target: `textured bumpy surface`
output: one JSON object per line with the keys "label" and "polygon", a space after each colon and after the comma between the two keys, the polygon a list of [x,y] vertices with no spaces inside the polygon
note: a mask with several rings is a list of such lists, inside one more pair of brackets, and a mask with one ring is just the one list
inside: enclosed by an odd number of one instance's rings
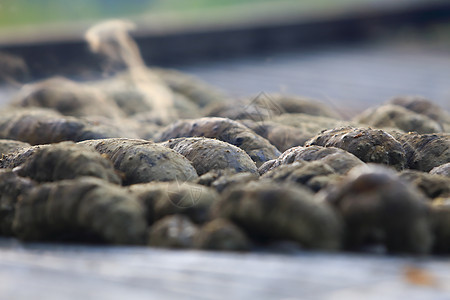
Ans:
{"label": "textured bumpy surface", "polygon": [[450,178],[437,174],[431,174],[415,170],[404,170],[399,174],[401,178],[407,181],[412,183],[428,197],[428,198],[433,199],[439,198],[444,199],[450,199]]}
{"label": "textured bumpy surface", "polygon": [[345,223],[345,243],[348,248],[359,248],[367,244],[384,243],[389,252],[412,253],[428,253],[432,245],[431,222],[429,215],[429,208],[426,204],[426,198],[411,185],[407,184],[401,180],[392,170],[379,166],[371,165],[354,168],[340,184],[334,186],[324,193],[324,199],[335,206],[337,210],[343,218]]}
{"label": "textured bumpy surface", "polygon": [[115,119],[119,119],[125,115],[113,101],[107,101],[106,97],[98,90],[62,77],[55,77],[39,82],[24,86],[18,94],[14,98],[11,103],[12,106],[23,107],[37,107],[53,109],[64,115],[77,117],[90,116],[101,116]]}
{"label": "textured bumpy surface", "polygon": [[131,184],[148,182],[153,181],[167,181],[174,180],[185,181],[197,179],[197,174],[191,163],[184,157],[173,150],[157,144],[143,140],[131,139],[104,139],[102,140],[94,140],[82,142],[80,144],[91,147],[111,161],[116,169],[124,174],[123,184],[127,185]]}
{"label": "textured bumpy surface", "polygon": [[243,120],[247,119],[254,120],[268,120],[275,116],[283,114],[302,114],[314,116],[320,116],[330,118],[340,119],[340,115],[325,105],[313,99],[309,99],[290,95],[274,94],[269,94],[261,93],[255,98],[245,99],[237,103],[224,102],[214,103],[205,109],[205,113],[207,116],[228,118],[235,120]]}
{"label": "textured bumpy surface", "polygon": [[379,163],[389,165],[401,171],[404,168],[406,163],[405,152],[401,144],[389,134],[382,130],[377,130],[361,128],[344,127],[325,131],[308,141],[305,146],[316,145],[328,147],[336,147],[347,151],[353,154],[364,162],[368,162]]}
{"label": "textured bumpy surface", "polygon": [[388,104],[378,107],[370,108],[355,118],[357,122],[380,128],[397,128],[406,132],[414,131],[421,134],[430,133],[436,133],[444,131],[442,125],[425,115],[420,114],[397,105]]}
{"label": "textured bumpy surface", "polygon": [[300,161],[285,165],[281,165],[265,173],[261,178],[267,178],[275,181],[296,183],[303,186],[306,186],[315,192],[317,192],[328,185],[342,178],[342,176],[335,172],[331,166],[321,160],[309,162],[307,161]]}
{"label": "textured bumpy surface", "polygon": [[247,172],[256,173],[257,169],[255,164],[247,154],[241,149],[228,143],[219,140],[206,138],[178,138],[162,143],[162,145],[171,148],[191,161],[194,167],[197,171],[198,175],[202,175],[212,170],[233,168],[236,172]]}
{"label": "textured bumpy surface", "polygon": [[0,168],[4,168],[15,169],[18,175],[30,178],[39,182],[54,181],[66,179],[72,179],[84,176],[91,176],[103,179],[112,183],[121,184],[121,179],[115,171],[111,162],[98,153],[87,147],[70,142],[61,142],[61,143],[23,148],[18,151],[3,156],[0,160]]}
{"label": "textured bumpy surface", "polygon": [[314,161],[319,160],[329,165],[336,173],[345,174],[354,167],[364,163],[354,155],[341,149],[334,147],[309,146],[307,147],[295,147],[286,151],[276,159],[266,163],[259,168],[259,173],[262,174],[279,166],[284,165],[291,164],[295,162],[308,161]]}
{"label": "textured bumpy surface", "polygon": [[435,174],[444,176],[449,177],[450,177],[450,162],[437,166],[430,170],[430,174]]}
{"label": "textured bumpy surface", "polygon": [[219,195],[213,189],[200,185],[188,182],[179,182],[156,182],[141,184],[135,184],[128,187],[128,191],[133,195],[136,196],[145,209],[148,223],[151,224],[160,219],[168,215],[180,214],[185,215],[190,218],[192,222],[200,224],[209,220],[210,216],[209,211],[211,206],[219,200]]}
{"label": "textured bumpy surface", "polygon": [[9,170],[0,170],[0,235],[5,236],[13,236],[12,225],[15,213],[16,208],[16,204],[18,200],[19,195],[26,192],[30,189],[35,186],[34,182],[26,178],[22,178],[13,172]]}
{"label": "textured bumpy surface", "polygon": [[11,152],[14,152],[20,149],[30,147],[30,144],[23,142],[12,140],[4,139],[0,139],[0,155],[5,155]]}
{"label": "textured bumpy surface", "polygon": [[0,138],[5,139],[12,139],[28,143],[32,145],[54,143],[64,141],[74,141],[74,142],[86,140],[121,136],[123,134],[107,126],[97,125],[81,119],[61,115],[55,111],[51,110],[34,108],[36,109],[13,109],[0,112]]}
{"label": "textured bumpy surface", "polygon": [[190,221],[187,217],[178,215],[174,215],[172,216],[168,216],[158,221],[151,227],[148,240],[150,246],[171,248],[192,248],[194,241],[194,237],[198,230],[197,226]]}
{"label": "textured bumpy surface", "polygon": [[194,238],[194,247],[201,249],[214,250],[243,251],[248,251],[251,247],[251,242],[242,230],[237,226],[228,220],[217,218],[206,224],[199,229]]}
{"label": "textured bumpy surface", "polygon": [[142,208],[137,199],[132,196],[119,187],[91,177],[79,178],[81,179],[59,181],[54,183],[45,183],[30,190],[17,203],[13,226],[13,230],[19,238],[26,240],[69,240],[89,241],[91,237],[93,241],[100,240],[110,243],[119,244],[144,244],[147,225]]}
{"label": "textured bumpy surface", "polygon": [[303,129],[285,125],[270,121],[266,121],[256,122],[249,120],[243,120],[240,122],[254,131],[259,135],[265,138],[272,144],[277,147],[278,150],[282,151],[286,151],[286,150],[296,146],[303,146],[305,142],[315,135],[309,132],[305,132]]}
{"label": "textured bumpy surface", "polygon": [[450,113],[428,99],[420,96],[399,96],[401,97],[396,97],[391,100],[390,103],[401,106],[409,110],[428,117],[433,120],[434,120],[443,125],[444,129],[449,125],[450,125]]}
{"label": "textured bumpy surface", "polygon": [[244,150],[258,166],[267,161],[277,157],[281,154],[276,148],[265,139],[258,135],[248,128],[238,122],[229,119],[212,117],[190,120],[185,120],[177,122],[167,127],[156,139],[158,141],[166,141],[170,139],[182,137],[201,137],[214,138],[231,144]]}
{"label": "textured bumpy surface", "polygon": [[394,133],[394,137],[401,143],[405,151],[406,157],[406,164],[408,168],[420,170],[426,172],[428,172],[435,167],[450,162],[450,133],[432,134],[425,134],[421,135],[416,133],[408,133],[404,134],[400,133]]}
{"label": "textured bumpy surface", "polygon": [[252,237],[263,241],[278,240],[292,240],[307,248],[335,250],[340,248],[341,228],[341,223],[339,218],[328,204],[315,202],[313,194],[306,189],[277,183],[267,180],[262,180],[237,187],[228,191],[220,202],[213,208],[213,212],[216,216],[228,218],[243,228]]}

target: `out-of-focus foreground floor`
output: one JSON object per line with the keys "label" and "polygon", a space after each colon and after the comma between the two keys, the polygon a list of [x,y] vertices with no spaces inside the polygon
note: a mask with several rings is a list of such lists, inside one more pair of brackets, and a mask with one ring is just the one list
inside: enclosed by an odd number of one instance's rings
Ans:
{"label": "out-of-focus foreground floor", "polygon": [[0,240],[0,299],[28,299],[38,297],[49,300],[56,299],[206,299],[345,299],[382,299],[386,300],[403,299],[413,300],[424,299],[444,300],[450,298],[450,260],[406,257],[388,257],[304,252],[290,255],[259,253],[249,254],[162,250],[143,248],[117,247],[92,247],[31,244],[23,245],[11,240]]}

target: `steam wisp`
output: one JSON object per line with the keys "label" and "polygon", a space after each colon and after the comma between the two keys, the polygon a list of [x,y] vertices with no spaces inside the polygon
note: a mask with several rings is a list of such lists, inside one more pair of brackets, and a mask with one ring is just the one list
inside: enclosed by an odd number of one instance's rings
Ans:
{"label": "steam wisp", "polygon": [[167,86],[159,77],[159,76],[147,68],[141,55],[137,44],[129,34],[129,31],[135,29],[135,25],[133,23],[121,20],[111,20],[93,26],[86,32],[85,37],[89,45],[92,52],[103,55],[115,63],[123,64],[127,69],[133,82],[138,90],[145,95],[147,99],[151,99],[154,113],[164,124],[174,119],[175,113],[173,108],[174,96],[172,92]]}

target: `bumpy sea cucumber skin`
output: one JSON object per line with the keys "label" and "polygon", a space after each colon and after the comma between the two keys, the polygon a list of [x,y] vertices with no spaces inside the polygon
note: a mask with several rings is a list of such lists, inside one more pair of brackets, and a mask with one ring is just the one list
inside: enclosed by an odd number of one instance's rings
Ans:
{"label": "bumpy sea cucumber skin", "polygon": [[401,144],[391,135],[382,130],[376,130],[368,128],[362,128],[344,127],[325,131],[305,143],[305,146],[316,145],[327,147],[336,147],[347,151],[353,154],[364,162],[380,163],[391,166],[398,170],[404,169],[406,164],[405,152]]}
{"label": "bumpy sea cucumber skin", "polygon": [[75,178],[85,176],[91,176],[103,179],[112,183],[121,184],[121,179],[115,170],[111,162],[93,150],[87,147],[70,142],[62,142],[60,143],[37,146],[31,146],[6,155],[0,159],[0,168],[4,168],[15,169],[18,175],[30,178],[39,182],[44,182]]}
{"label": "bumpy sea cucumber skin", "polygon": [[280,166],[305,161],[320,161],[327,164],[338,174],[346,174],[354,167],[365,164],[361,160],[354,155],[346,151],[339,148],[318,146],[317,145],[305,147],[300,146],[291,148],[287,150],[275,160],[269,161],[261,166],[258,171],[261,175]]}
{"label": "bumpy sea cucumber skin", "polygon": [[265,241],[270,240],[290,240],[298,243],[304,247],[313,249],[336,250],[340,248],[341,244],[342,225],[340,219],[326,202],[319,203],[314,200],[314,196],[309,190],[294,186],[266,180],[260,181],[238,186],[227,191],[221,201],[211,210],[214,216],[228,219],[242,228],[251,236]]}
{"label": "bumpy sea cucumber skin", "polygon": [[450,162],[450,134],[446,133],[434,134],[419,134],[412,132],[408,133],[393,133],[395,138],[400,142],[405,150],[406,156],[406,164],[407,168],[428,172],[435,167]]}
{"label": "bumpy sea cucumber skin", "polygon": [[192,162],[199,176],[200,176],[214,169],[233,169],[237,172],[246,172],[257,173],[257,169],[255,164],[247,154],[241,149],[228,143],[219,140],[200,137],[195,137],[191,138],[182,138],[172,139],[161,144],[174,150],[182,155]]}
{"label": "bumpy sea cucumber skin", "polygon": [[111,184],[99,179],[91,177],[84,177],[79,179],[58,181],[53,183],[46,183],[33,188],[18,201],[13,226],[14,231],[19,238],[26,240],[57,240],[72,239],[84,241],[92,235],[97,240],[115,244],[144,244],[146,239],[147,225],[142,207],[136,199],[119,186]]}
{"label": "bumpy sea cucumber skin", "polygon": [[106,138],[113,137],[118,137],[123,134],[110,127],[88,123],[88,121],[68,116],[64,116],[52,110],[35,108],[33,109],[19,109],[7,110],[0,113],[0,138],[16,140],[28,143],[32,145],[37,145],[55,143],[63,141],[72,141],[76,142],[85,140]]}
{"label": "bumpy sea cucumber skin", "polygon": [[258,167],[265,162],[271,159],[278,157],[281,153],[268,141],[240,123],[226,118],[207,117],[193,120],[181,120],[165,128],[155,140],[161,142],[166,141],[170,139],[184,137],[201,137],[214,138],[229,143],[242,149],[248,154]]}
{"label": "bumpy sea cucumber skin", "polygon": [[124,177],[123,184],[126,185],[156,181],[173,181],[177,180],[182,182],[195,180],[198,176],[196,171],[189,160],[175,151],[161,145],[148,141],[136,139],[117,138],[113,139],[91,140],[82,142],[79,144],[91,147],[108,159],[111,160],[116,170],[121,171]]}
{"label": "bumpy sea cucumber skin", "polygon": [[346,249],[358,250],[369,243],[376,244],[384,244],[390,253],[404,253],[427,254],[431,250],[432,242],[432,230],[429,208],[426,198],[412,185],[407,183],[399,177],[397,173],[393,170],[381,165],[372,164],[354,168],[340,183],[322,193],[320,200],[324,200],[334,205],[345,221],[345,245]]}
{"label": "bumpy sea cucumber skin", "polygon": [[10,170],[0,170],[0,235],[7,236],[13,236],[12,225],[15,213],[17,201],[22,194],[25,193],[37,184],[31,180],[27,178],[23,178],[19,176],[14,172]]}

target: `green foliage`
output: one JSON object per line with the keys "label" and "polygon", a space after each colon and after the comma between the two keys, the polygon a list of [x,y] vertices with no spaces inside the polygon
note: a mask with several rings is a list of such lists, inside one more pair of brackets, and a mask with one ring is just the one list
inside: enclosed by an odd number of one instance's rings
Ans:
{"label": "green foliage", "polygon": [[112,0],[79,0],[75,1],[53,0],[1,0],[0,5],[0,27],[21,25],[26,24],[31,25],[36,24],[67,21],[92,20],[98,19],[133,15],[151,8],[152,0],[130,0],[126,1]]}
{"label": "green foliage", "polygon": [[161,9],[174,10],[194,10],[210,8],[224,7],[233,5],[242,4],[252,3],[273,2],[269,0],[220,0],[210,1],[212,0],[192,0],[188,1],[182,0],[167,0],[165,1],[158,1],[158,5]]}
{"label": "green foliage", "polygon": [[216,20],[219,16],[223,20],[222,11],[228,11],[227,19],[243,18],[257,14],[289,13],[296,12],[304,14],[318,10],[328,10],[339,9],[344,6],[349,7],[355,4],[370,3],[375,0],[342,0],[338,1],[328,0],[280,0],[276,1],[266,0],[126,0],[78,0],[74,1],[58,0],[0,0],[0,27],[12,27],[22,25],[31,25],[47,23],[81,21],[94,21],[109,18],[131,18],[141,16],[145,19],[163,13],[169,13],[182,21],[190,16],[195,15],[194,19],[203,18]]}

